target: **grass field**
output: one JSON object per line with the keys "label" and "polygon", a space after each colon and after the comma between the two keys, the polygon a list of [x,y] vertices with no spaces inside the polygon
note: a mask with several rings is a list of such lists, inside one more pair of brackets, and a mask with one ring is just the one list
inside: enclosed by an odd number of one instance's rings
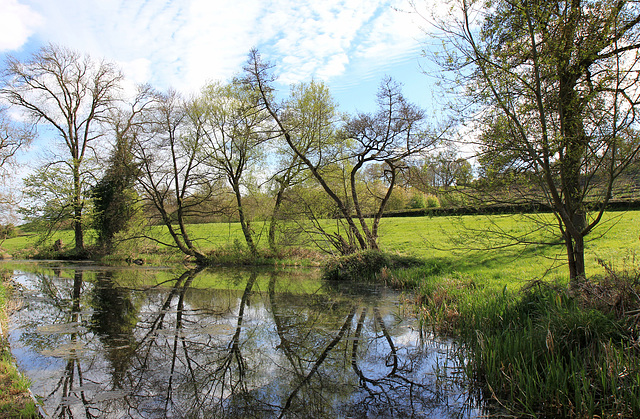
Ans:
{"label": "grass field", "polygon": [[[531,216],[517,215],[495,215],[491,216],[477,216],[418,218],[399,218],[385,219],[381,228],[381,246],[388,250],[419,257],[432,266],[434,275],[455,274],[489,284],[493,282],[497,285],[510,287],[532,279],[558,280],[562,282],[568,281],[568,269],[566,265],[566,250],[556,231],[535,232],[539,225]],[[628,212],[614,212],[606,215],[604,220],[587,239],[585,258],[588,276],[604,274],[604,268],[599,264],[598,259],[619,268],[634,263],[635,256],[640,254],[640,211]],[[518,236],[527,233],[546,241],[557,241],[556,245],[515,245],[503,236]],[[551,215],[538,215],[548,221]],[[496,230],[503,235],[502,239],[497,237]]]}
{"label": "grass field", "polygon": [[[387,252],[415,256],[425,261],[434,275],[459,275],[489,284],[493,282],[501,286],[521,283],[522,281],[541,278],[564,281],[567,277],[565,249],[562,244],[538,245],[516,245],[505,237],[525,236],[530,239],[561,243],[553,225],[547,230],[540,230],[538,222],[540,218],[547,222],[553,222],[550,214],[537,215],[515,215],[420,217],[392,217],[383,219],[380,228],[380,246]],[[585,255],[588,275],[600,275],[605,271],[598,263],[599,259],[618,268],[634,262],[635,256],[640,254],[640,211],[609,213],[588,238]],[[190,234],[197,239],[198,246],[205,252],[222,249],[238,249],[243,241],[239,223],[195,224],[190,226]],[[166,263],[182,261],[183,256],[176,251],[144,240],[135,240],[124,245],[116,257],[144,258],[149,263]],[[35,235],[7,239],[2,246],[8,253],[18,257],[27,257],[34,252]],[[59,238],[70,248],[73,242],[72,231],[62,231],[52,238],[50,243]],[[169,241],[168,237],[159,226],[152,234]],[[259,246],[266,248],[266,234],[262,234]],[[253,228],[259,233],[263,225],[256,221]],[[91,232],[86,241],[91,244]]]}

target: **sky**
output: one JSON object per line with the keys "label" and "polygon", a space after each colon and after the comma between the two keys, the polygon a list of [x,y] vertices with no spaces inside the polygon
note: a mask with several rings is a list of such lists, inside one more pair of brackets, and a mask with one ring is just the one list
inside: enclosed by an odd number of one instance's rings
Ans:
{"label": "sky", "polygon": [[[0,62],[9,54],[21,58],[26,58],[44,44],[53,43],[117,63],[123,70],[128,80],[134,83],[148,83],[161,90],[173,88],[185,94],[196,93],[206,82],[227,80],[241,71],[251,48],[257,47],[263,58],[275,65],[274,71],[278,78],[280,95],[286,96],[290,84],[318,80],[326,82],[340,107],[345,112],[369,112],[375,109],[375,94],[383,76],[388,75],[403,83],[405,96],[412,102],[425,107],[431,105],[433,81],[422,70],[430,65],[420,54],[425,44],[424,20],[412,10],[409,0],[21,0],[0,0]],[[423,0],[423,6],[428,8],[428,0]]]}

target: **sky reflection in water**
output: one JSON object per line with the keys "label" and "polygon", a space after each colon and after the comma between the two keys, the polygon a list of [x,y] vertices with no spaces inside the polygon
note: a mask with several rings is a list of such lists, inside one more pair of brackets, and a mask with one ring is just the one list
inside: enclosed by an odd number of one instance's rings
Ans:
{"label": "sky reflection in water", "polygon": [[22,309],[11,316],[11,347],[19,365],[33,381],[32,391],[44,400],[44,409],[50,416],[75,418],[136,417],[270,418],[275,417],[476,417],[480,412],[474,408],[476,399],[458,383],[463,380],[448,342],[433,339],[420,331],[412,305],[404,302],[401,294],[382,287],[320,282],[317,272],[216,270],[176,272],[164,270],[122,269],[66,265],[25,264],[13,267],[15,280],[24,286]]}

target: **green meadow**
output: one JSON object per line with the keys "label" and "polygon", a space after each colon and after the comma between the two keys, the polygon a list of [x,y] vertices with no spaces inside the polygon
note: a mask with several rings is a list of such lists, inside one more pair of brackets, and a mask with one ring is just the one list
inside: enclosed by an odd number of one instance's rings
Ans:
{"label": "green meadow", "polygon": [[[567,281],[565,251],[550,214],[513,215],[416,217],[383,217],[380,228],[380,246],[385,252],[415,257],[425,262],[428,269],[420,270],[427,275],[461,276],[489,284],[512,287],[529,280],[538,279]],[[604,274],[600,260],[619,268],[633,263],[636,254],[640,254],[640,211],[606,213],[603,220],[588,238],[586,249],[587,272],[589,276]],[[234,257],[242,253],[243,238],[238,223],[190,224],[190,233],[203,251],[210,253],[228,252],[230,264]],[[185,258],[179,251],[144,239],[124,241],[119,251],[106,259],[112,261],[141,258],[148,264],[160,265],[183,262]],[[15,258],[33,257],[39,251],[35,247],[37,236],[33,234],[24,234],[4,241],[2,248]],[[299,244],[297,253],[312,258],[311,264],[321,263],[322,255],[311,244]],[[51,237],[43,247],[51,246],[55,240],[62,239],[68,249],[73,245],[72,231],[62,231]],[[170,238],[162,227],[156,227],[150,234],[163,241],[170,242]],[[278,262],[269,261],[265,263],[298,264],[305,263],[285,257]],[[267,252],[266,231],[258,241],[263,251]],[[253,222],[255,231],[267,230],[265,223]],[[326,221],[326,227],[331,227],[332,222]],[[526,241],[530,244],[521,244],[517,241]],[[91,233],[87,241],[91,243]]]}

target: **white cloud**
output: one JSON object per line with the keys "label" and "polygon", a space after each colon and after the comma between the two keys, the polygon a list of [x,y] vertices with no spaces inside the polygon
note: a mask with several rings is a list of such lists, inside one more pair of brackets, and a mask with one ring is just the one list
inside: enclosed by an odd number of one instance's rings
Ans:
{"label": "white cloud", "polygon": [[142,84],[147,82],[151,77],[151,61],[147,58],[139,58],[130,61],[122,62],[117,63],[122,70],[126,78],[137,84]]}
{"label": "white cloud", "polygon": [[327,80],[342,74],[357,61],[367,60],[369,71],[416,54],[420,30],[406,13],[397,12],[394,7],[408,8],[407,0],[247,0],[238,3],[225,0],[104,0],[97,2],[82,0],[21,0],[25,5],[18,4],[16,0],[1,0],[21,9],[38,11],[47,20],[37,28],[41,38],[123,64],[125,73],[137,82],[148,82],[160,88],[174,87],[187,93],[197,90],[207,81],[226,79],[241,71],[249,50],[257,46],[266,59],[275,62],[281,83],[292,83],[314,78]]}
{"label": "white cloud", "polygon": [[[268,53],[264,55],[276,61],[282,83],[289,83],[307,80],[312,77],[327,80],[344,74],[350,66],[355,66],[366,72],[359,74],[364,77],[372,77],[399,62],[416,59],[420,53],[420,47],[424,33],[420,27],[420,16],[407,12],[412,10],[407,0],[381,0],[375,1],[331,0],[322,2],[312,1],[298,2],[298,9],[288,14],[275,12],[267,15],[263,19],[267,24],[263,26],[271,29],[271,38],[266,43]],[[275,17],[285,31],[268,24]]]}
{"label": "white cloud", "polygon": [[[287,14],[285,8],[264,17],[265,27],[272,29],[272,38],[275,42],[266,39],[266,46],[271,48],[270,55],[283,58],[279,60],[283,65],[280,69],[282,81],[286,83],[296,82],[313,77],[328,78],[341,74],[345,67],[336,64],[340,62],[345,63],[349,61],[339,57],[348,56],[356,47],[358,34],[366,26],[378,7],[376,1],[357,1],[335,0],[319,2],[306,0],[298,3],[297,8]],[[277,26],[269,23],[272,19],[278,22]]]}
{"label": "white cloud", "polygon": [[42,22],[42,17],[28,6],[18,3],[18,0],[0,0],[0,10],[3,10],[0,14],[0,52],[14,50],[21,48]]}
{"label": "white cloud", "polygon": [[372,21],[367,35],[362,41],[362,47],[357,53],[358,56],[368,60],[374,60],[387,63],[399,60],[409,55],[415,57],[415,53],[420,45],[420,38],[424,36],[422,31],[416,21],[417,16],[408,12],[395,9],[402,2],[394,2],[394,4],[390,4],[380,8],[379,15]]}
{"label": "white cloud", "polygon": [[228,79],[242,70],[242,66],[251,48],[256,45],[256,40],[259,36],[260,28],[255,24],[260,15],[264,12],[262,8],[263,2],[259,0],[250,0],[238,3],[221,0],[214,1],[208,0],[193,0],[188,11],[188,25],[179,32],[177,40],[183,51],[185,70],[185,85],[197,87],[206,81],[221,80]]}

